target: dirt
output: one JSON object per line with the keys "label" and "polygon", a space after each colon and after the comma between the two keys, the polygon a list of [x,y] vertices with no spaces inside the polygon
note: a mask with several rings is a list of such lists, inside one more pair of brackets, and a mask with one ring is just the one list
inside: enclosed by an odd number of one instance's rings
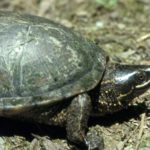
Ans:
{"label": "dirt", "polygon": [[[134,64],[149,64],[150,54],[150,17],[149,13],[150,7],[150,0],[118,0],[112,5],[102,4],[97,0],[45,0],[0,0],[0,9],[19,11],[45,17],[60,23],[80,33],[84,36],[92,40],[106,51],[110,57],[111,62]],[[139,105],[132,106],[127,109],[115,114],[102,117],[95,121],[93,117],[90,121],[90,130],[95,130],[102,133],[105,143],[105,150],[139,150],[150,149],[150,91],[149,91],[138,98]],[[60,149],[71,149],[71,145],[67,144],[65,133],[64,129],[59,129],[61,134],[61,139],[52,139],[57,135],[51,136],[51,131],[48,127],[35,124],[24,123],[5,119],[1,119],[0,130],[0,150],[28,150],[37,150]]]}

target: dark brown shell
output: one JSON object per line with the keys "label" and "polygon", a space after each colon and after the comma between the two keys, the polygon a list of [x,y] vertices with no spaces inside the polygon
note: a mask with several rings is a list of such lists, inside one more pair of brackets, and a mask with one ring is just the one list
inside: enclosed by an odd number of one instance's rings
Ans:
{"label": "dark brown shell", "polygon": [[36,105],[52,104],[53,103],[92,89],[98,84],[102,76],[105,66],[105,56],[102,50],[94,44],[86,40],[69,29],[63,26],[43,18],[34,16],[17,13],[9,12],[2,12],[1,10],[0,15],[0,110],[4,110],[8,109],[13,110],[20,108],[24,108]]}

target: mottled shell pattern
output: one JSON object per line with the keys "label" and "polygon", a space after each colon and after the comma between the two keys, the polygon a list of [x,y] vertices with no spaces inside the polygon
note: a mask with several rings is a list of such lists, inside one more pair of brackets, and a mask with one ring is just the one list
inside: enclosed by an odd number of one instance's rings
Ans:
{"label": "mottled shell pattern", "polygon": [[39,105],[52,104],[56,102],[64,100],[69,97],[88,91],[92,89],[99,83],[105,68],[106,60],[104,53],[101,49],[91,42],[85,39],[78,34],[76,34],[71,30],[61,25],[40,17],[18,13],[10,12],[6,12],[0,11],[0,111],[13,110],[20,108],[27,108],[36,105],[41,106]]}

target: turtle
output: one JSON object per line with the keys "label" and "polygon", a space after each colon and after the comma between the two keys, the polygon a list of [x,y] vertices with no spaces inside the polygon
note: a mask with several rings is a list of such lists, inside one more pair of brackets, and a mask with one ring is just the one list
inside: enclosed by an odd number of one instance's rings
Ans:
{"label": "turtle", "polygon": [[126,108],[132,103],[135,98],[149,89],[150,85],[150,65],[135,65],[110,63],[109,58],[105,51],[92,41],[82,36],[78,33],[69,28],[45,18],[28,14],[18,12],[0,11],[0,116],[8,118],[18,119],[26,121],[31,121],[51,125],[62,126],[66,128],[67,136],[68,140],[78,145],[84,145],[89,149],[104,149],[103,140],[94,135],[89,139],[87,128],[87,124],[90,116],[100,116],[116,112]]}

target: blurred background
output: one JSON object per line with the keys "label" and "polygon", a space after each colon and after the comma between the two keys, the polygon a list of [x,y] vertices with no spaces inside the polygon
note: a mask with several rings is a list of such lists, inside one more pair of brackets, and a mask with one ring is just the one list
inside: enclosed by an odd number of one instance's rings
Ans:
{"label": "blurred background", "polygon": [[[45,17],[54,21],[62,24],[78,32],[85,37],[89,38],[106,51],[110,57],[110,61],[113,62],[133,64],[150,64],[150,0],[0,0],[0,9],[2,10],[17,11]],[[91,123],[91,127],[90,130],[95,130],[99,132],[103,131],[103,135],[105,140],[105,144],[106,150],[144,150],[146,148],[150,149],[150,118],[149,116],[150,102],[143,103],[137,108],[133,107],[127,111],[100,119],[98,123]],[[67,144],[65,136],[61,139],[51,140],[55,143],[52,143],[49,137],[47,137],[49,130],[43,131],[42,126],[26,124],[21,122],[15,122],[2,119],[0,126],[0,132],[6,130],[0,137],[0,150],[39,150],[47,150],[51,149],[70,150],[71,146]],[[149,93],[148,93],[140,98],[142,100],[149,100]],[[21,134],[22,130],[28,130],[25,136]],[[146,104],[147,108],[144,108]],[[19,133],[17,129],[17,128],[19,128]],[[64,131],[60,131],[61,134]]]}

